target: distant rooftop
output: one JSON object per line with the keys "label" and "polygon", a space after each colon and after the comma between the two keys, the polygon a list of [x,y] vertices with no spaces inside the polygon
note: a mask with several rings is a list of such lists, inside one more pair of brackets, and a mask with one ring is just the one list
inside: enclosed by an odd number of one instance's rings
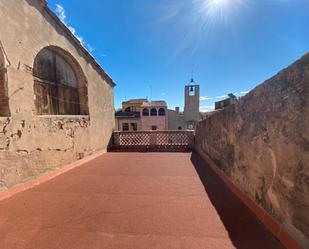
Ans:
{"label": "distant rooftop", "polygon": [[160,100],[158,101],[144,102],[142,106],[143,107],[167,107],[167,105],[166,101]]}
{"label": "distant rooftop", "polygon": [[115,117],[120,118],[139,118],[140,116],[140,112],[124,112],[120,110],[121,111],[117,111],[115,114]]}
{"label": "distant rooftop", "polygon": [[139,99],[131,99],[127,101],[124,101],[123,104],[141,104],[142,107],[167,107],[167,102],[163,100],[152,101],[148,101],[148,99],[144,98],[146,99],[141,98]]}
{"label": "distant rooftop", "polygon": [[148,102],[148,99],[131,99],[127,101],[122,102],[125,103],[139,103]]}

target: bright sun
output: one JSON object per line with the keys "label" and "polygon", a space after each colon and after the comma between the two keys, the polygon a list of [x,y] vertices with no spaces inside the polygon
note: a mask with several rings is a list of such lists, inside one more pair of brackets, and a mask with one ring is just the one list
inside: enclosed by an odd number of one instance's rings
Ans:
{"label": "bright sun", "polygon": [[222,3],[226,0],[213,0],[213,4],[219,5],[224,4]]}
{"label": "bright sun", "polygon": [[227,4],[229,0],[208,0],[209,4],[212,5],[216,6],[217,7],[222,7]]}
{"label": "bright sun", "polygon": [[235,1],[233,5],[231,0],[202,0],[203,4],[202,10],[204,11],[204,15],[206,12],[206,18],[210,19],[208,18],[216,19],[218,18],[222,20],[222,19],[226,18],[226,16],[232,7],[236,5],[236,3],[243,1],[244,0],[232,0]]}

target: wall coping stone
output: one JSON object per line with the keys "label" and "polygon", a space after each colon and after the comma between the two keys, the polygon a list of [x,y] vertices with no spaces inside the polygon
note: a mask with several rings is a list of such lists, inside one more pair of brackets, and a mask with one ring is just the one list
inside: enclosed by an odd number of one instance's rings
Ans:
{"label": "wall coping stone", "polygon": [[90,120],[90,115],[38,115],[35,117],[39,118],[54,119],[86,119]]}

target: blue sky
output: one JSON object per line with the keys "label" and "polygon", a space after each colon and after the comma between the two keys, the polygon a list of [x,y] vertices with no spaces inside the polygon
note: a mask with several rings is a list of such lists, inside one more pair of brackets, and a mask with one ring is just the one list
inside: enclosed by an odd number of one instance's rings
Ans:
{"label": "blue sky", "polygon": [[201,85],[201,111],[211,110],[215,101],[222,99],[229,92],[241,95],[275,74],[309,51],[309,0],[93,0],[89,1],[81,0],[49,0],[48,4],[63,20],[83,42],[102,66],[112,77],[117,84],[115,91],[115,107],[120,107],[122,101],[132,98],[148,97],[154,100],[163,99],[167,101],[170,108],[177,106],[183,107],[183,88],[190,80],[193,71],[195,81]]}

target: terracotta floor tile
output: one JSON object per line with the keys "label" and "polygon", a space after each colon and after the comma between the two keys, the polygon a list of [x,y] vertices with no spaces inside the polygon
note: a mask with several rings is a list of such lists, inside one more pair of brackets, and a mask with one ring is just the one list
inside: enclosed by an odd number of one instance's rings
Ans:
{"label": "terracotta floor tile", "polygon": [[0,248],[17,249],[102,249],[106,248],[113,249],[185,249],[280,249],[284,248],[244,205],[239,199],[235,197],[216,175],[196,154],[184,153],[108,153],[30,190],[20,193],[9,199],[0,202]]}

